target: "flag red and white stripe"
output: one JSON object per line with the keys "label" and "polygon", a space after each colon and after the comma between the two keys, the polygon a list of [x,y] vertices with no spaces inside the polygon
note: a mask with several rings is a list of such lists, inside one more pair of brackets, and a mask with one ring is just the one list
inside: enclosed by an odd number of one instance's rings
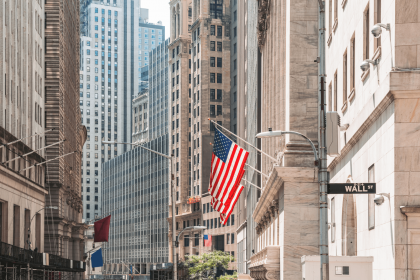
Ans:
{"label": "flag red and white stripe", "polygon": [[211,165],[211,169],[209,190],[208,190],[212,197],[211,204],[215,210],[221,213],[221,223],[226,224],[227,220],[233,211],[235,205],[244,187],[240,183],[244,173],[244,166],[249,154],[246,150],[243,149],[218,130],[216,128],[215,137],[215,142],[213,148],[213,152]]}

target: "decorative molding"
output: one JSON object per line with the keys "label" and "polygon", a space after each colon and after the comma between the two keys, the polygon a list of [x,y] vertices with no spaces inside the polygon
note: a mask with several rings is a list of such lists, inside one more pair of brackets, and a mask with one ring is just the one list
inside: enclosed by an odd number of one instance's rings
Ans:
{"label": "decorative molding", "polygon": [[370,67],[368,70],[363,72],[362,76],[361,77],[363,83],[368,76],[369,76],[370,72]]}
{"label": "decorative molding", "polygon": [[381,46],[377,47],[377,48],[372,58],[373,61],[374,59],[374,61],[380,58],[381,56]]}
{"label": "decorative molding", "polygon": [[270,10],[271,0],[259,0],[258,15],[258,22],[257,26],[258,30],[258,43],[260,50],[264,46],[266,39],[267,30],[269,29],[270,14]]}
{"label": "decorative molding", "polygon": [[349,102],[351,102],[355,97],[355,89],[353,88],[349,96]]}
{"label": "decorative molding", "polygon": [[250,276],[254,279],[259,280],[276,280],[280,279],[280,246],[276,246],[270,245],[272,246],[267,246],[257,253],[251,256],[249,268],[250,272]]}
{"label": "decorative molding", "polygon": [[342,8],[344,9],[345,6],[347,2],[347,0],[343,0],[341,4]]}
{"label": "decorative molding", "polygon": [[347,100],[346,100],[343,105],[341,109],[342,113],[344,114],[346,111],[348,106],[347,105]]}
{"label": "decorative molding", "polygon": [[337,28],[338,24],[338,19],[336,18],[334,22],[333,28],[333,32],[335,32]]}
{"label": "decorative molding", "polygon": [[330,34],[327,41],[327,44],[329,47],[332,41],[332,33],[330,33]]}
{"label": "decorative molding", "polygon": [[394,95],[389,92],[378,105],[364,122],[352,137],[343,148],[341,152],[340,156],[337,157],[329,164],[328,169],[330,171],[335,168],[338,163],[344,158],[357,143],[368,129],[379,117],[394,100]]}

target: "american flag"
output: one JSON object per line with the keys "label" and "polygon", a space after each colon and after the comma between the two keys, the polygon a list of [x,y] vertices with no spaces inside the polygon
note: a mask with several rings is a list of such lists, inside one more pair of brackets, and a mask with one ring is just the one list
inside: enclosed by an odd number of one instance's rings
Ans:
{"label": "american flag", "polygon": [[243,169],[249,153],[240,147],[218,130],[216,129],[215,134],[211,167],[209,192],[212,196],[212,207],[217,211],[222,213],[221,218],[224,220],[229,217],[243,188],[244,187],[239,185],[244,173],[244,169]]}
{"label": "american flag", "polygon": [[221,221],[222,224],[226,224],[227,220],[230,216],[233,211],[235,205],[241,193],[245,186],[239,185],[236,189],[232,202],[230,205],[225,205],[223,204],[219,201],[214,198],[212,198],[211,203],[212,207],[217,211],[221,213],[220,215]]}

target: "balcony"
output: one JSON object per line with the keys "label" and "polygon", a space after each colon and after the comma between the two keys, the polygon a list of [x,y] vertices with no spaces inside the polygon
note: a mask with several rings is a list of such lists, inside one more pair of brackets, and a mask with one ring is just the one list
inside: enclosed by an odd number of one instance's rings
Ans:
{"label": "balcony", "polygon": [[249,267],[251,274],[250,274],[253,279],[260,280],[269,280],[280,279],[280,246],[267,246],[261,251],[251,256],[251,263]]}

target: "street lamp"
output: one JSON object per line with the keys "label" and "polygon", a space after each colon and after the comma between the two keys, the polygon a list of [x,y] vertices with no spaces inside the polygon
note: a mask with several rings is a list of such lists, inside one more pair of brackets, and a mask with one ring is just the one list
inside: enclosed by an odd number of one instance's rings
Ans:
{"label": "street lamp", "polygon": [[[192,227],[187,227],[185,228],[180,232],[176,238],[176,242],[175,243],[177,248],[179,245],[179,238],[182,234],[184,231],[189,230],[199,230],[203,229],[204,230],[208,228],[204,226],[190,226]],[[177,274],[176,276],[175,274],[173,279],[177,280]],[[177,266],[177,261],[174,261],[174,265],[176,264]],[[176,255],[175,256],[176,258]]]}
{"label": "street lamp", "polygon": [[53,209],[57,210],[59,208],[56,206],[49,206],[42,208],[35,213],[31,219],[29,224],[28,231],[28,237],[27,241],[28,245],[28,249],[30,249],[30,244],[31,244],[30,240],[30,236],[31,230],[30,232],[31,227],[31,223],[33,219],[36,215],[37,214],[41,211],[45,209]]}
{"label": "street lamp", "polygon": [[318,157],[316,149],[313,143],[309,138],[302,134],[297,132],[291,131],[271,131],[271,128],[269,128],[269,131],[265,132],[258,133],[256,136],[256,138],[262,138],[279,137],[283,135],[288,134],[298,135],[302,137],[307,140],[310,144],[313,150],[315,159],[315,161],[314,163],[317,167],[318,163]]}
{"label": "street lamp", "polygon": [[111,141],[102,141],[102,144],[123,144],[135,146],[151,152],[168,159],[170,160],[170,169],[169,171],[171,175],[171,182],[172,204],[172,233],[173,231],[172,238],[172,247],[173,255],[174,267],[173,265],[174,280],[177,280],[177,266],[175,262],[176,257],[175,250],[175,246],[176,240],[175,236],[176,232],[176,227],[175,222],[176,224],[175,213],[175,205],[176,201],[175,194],[176,194],[174,180],[174,174],[172,173],[172,169],[174,156],[173,154],[169,155],[166,155],[151,149],[145,147],[139,144]]}

